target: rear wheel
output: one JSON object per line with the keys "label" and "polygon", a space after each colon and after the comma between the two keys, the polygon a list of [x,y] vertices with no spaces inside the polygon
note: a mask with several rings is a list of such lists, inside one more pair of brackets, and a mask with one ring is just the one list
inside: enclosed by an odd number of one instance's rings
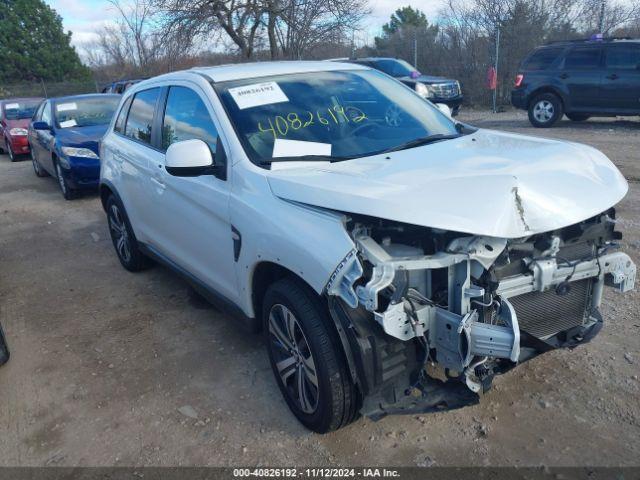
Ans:
{"label": "rear wheel", "polygon": [[566,113],[565,115],[572,121],[579,122],[588,120],[591,116],[587,114],[575,113]]}
{"label": "rear wheel", "polygon": [[295,278],[285,278],[271,285],[265,295],[263,310],[264,329],[271,364],[279,387],[292,413],[308,428],[319,433],[325,433],[345,426],[357,418],[358,396],[356,388],[350,378],[338,338],[320,298],[308,287]]}
{"label": "rear wheel", "polygon": [[559,97],[551,93],[544,93],[534,98],[529,105],[528,114],[530,122],[534,127],[541,128],[547,128],[552,126],[563,116],[563,106]]}
{"label": "rear wheel", "polygon": [[63,173],[60,163],[56,161],[55,164],[56,175],[63,197],[67,200],[71,200],[76,198],[76,191],[70,187]]}
{"label": "rear wheel", "polygon": [[132,272],[140,271],[148,267],[151,263],[150,259],[144,255],[140,249],[136,238],[134,234],[124,208],[113,194],[107,199],[106,208],[110,234],[114,248],[120,262],[124,268]]}

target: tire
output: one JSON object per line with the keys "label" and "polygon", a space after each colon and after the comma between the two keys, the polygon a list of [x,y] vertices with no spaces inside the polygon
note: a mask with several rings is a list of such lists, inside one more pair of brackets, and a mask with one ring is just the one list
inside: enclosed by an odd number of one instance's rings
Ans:
{"label": "tire", "polygon": [[1,324],[0,325],[0,366],[1,366],[8,362],[9,358],[10,358],[10,354],[7,342]]}
{"label": "tire", "polygon": [[580,122],[588,120],[590,118],[590,114],[572,113],[566,113],[567,118],[572,121],[576,122]]}
{"label": "tire", "polygon": [[56,173],[56,178],[62,194],[65,200],[72,200],[76,198],[77,192],[69,186],[67,181],[64,176],[59,162],[57,160],[54,165]]}
{"label": "tire", "polygon": [[318,295],[302,282],[292,277],[287,277],[272,284],[266,292],[262,311],[265,339],[273,371],[278,385],[291,411],[304,426],[318,434],[336,430],[352,422],[357,416],[359,401],[358,392],[349,375],[342,348],[326,308]]}
{"label": "tire", "polygon": [[537,128],[547,128],[553,126],[563,115],[563,106],[559,97],[551,93],[544,93],[535,97],[530,103],[528,110],[528,115],[530,123]]}
{"label": "tire", "polygon": [[110,234],[114,248],[120,262],[125,269],[131,272],[136,272],[141,271],[149,267],[152,263],[150,259],[143,254],[140,248],[123,206],[114,195],[110,195],[106,203],[106,209]]}
{"label": "tire", "polygon": [[17,160],[17,158],[12,149],[10,143],[5,140],[6,144],[7,153],[11,162],[16,162]]}
{"label": "tire", "polygon": [[30,147],[30,156],[34,170],[35,173],[37,177],[44,177],[48,176],[48,174],[40,165],[34,157],[32,149]]}

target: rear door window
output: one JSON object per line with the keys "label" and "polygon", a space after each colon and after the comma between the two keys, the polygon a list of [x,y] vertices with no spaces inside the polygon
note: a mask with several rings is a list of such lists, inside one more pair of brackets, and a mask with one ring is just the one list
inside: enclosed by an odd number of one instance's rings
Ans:
{"label": "rear door window", "polygon": [[623,70],[638,70],[640,73],[640,44],[633,45],[620,45],[612,46],[606,49],[606,66],[608,69]]}
{"label": "rear door window", "polygon": [[561,46],[560,48],[544,48],[536,51],[524,62],[523,69],[531,71],[538,71],[550,69],[564,50]]}
{"label": "rear door window", "polygon": [[565,69],[570,70],[592,70],[600,67],[601,49],[600,47],[588,47],[584,48],[575,48],[568,53],[565,59]]}
{"label": "rear door window", "polygon": [[152,141],[152,130],[155,111],[160,92],[160,88],[153,88],[136,93],[132,102],[125,128],[125,135],[140,142],[151,145]]}

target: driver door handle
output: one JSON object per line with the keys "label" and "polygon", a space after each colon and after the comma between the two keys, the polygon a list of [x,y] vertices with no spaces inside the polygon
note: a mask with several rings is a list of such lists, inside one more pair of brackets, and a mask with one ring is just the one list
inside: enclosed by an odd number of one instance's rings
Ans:
{"label": "driver door handle", "polygon": [[158,188],[162,190],[163,190],[166,188],[166,184],[160,180],[160,179],[155,176],[152,176],[151,179],[152,183]]}
{"label": "driver door handle", "polygon": [[618,75],[614,73],[615,74],[611,74],[605,77],[608,79],[613,80],[619,79],[618,78],[620,77]]}
{"label": "driver door handle", "polygon": [[565,79],[569,78],[569,74],[565,73],[563,73],[559,75],[559,78],[564,79]]}

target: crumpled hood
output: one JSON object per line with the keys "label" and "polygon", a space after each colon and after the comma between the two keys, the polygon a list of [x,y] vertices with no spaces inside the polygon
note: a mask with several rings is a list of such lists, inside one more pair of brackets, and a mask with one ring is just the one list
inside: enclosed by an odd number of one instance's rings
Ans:
{"label": "crumpled hood", "polygon": [[480,129],[474,134],[413,149],[336,163],[321,163],[304,167],[268,171],[268,180],[274,195],[284,199],[348,213],[360,214],[440,229],[504,238],[517,238],[565,227],[599,214],[620,201],[628,191],[628,184],[622,175],[606,156],[594,148],[584,145]]}
{"label": "crumpled hood", "polygon": [[57,140],[61,146],[68,146],[88,148],[94,151],[94,153],[98,154],[98,144],[108,129],[109,125],[96,125],[98,126],[75,127],[71,128],[59,129],[56,132],[56,136]]}

